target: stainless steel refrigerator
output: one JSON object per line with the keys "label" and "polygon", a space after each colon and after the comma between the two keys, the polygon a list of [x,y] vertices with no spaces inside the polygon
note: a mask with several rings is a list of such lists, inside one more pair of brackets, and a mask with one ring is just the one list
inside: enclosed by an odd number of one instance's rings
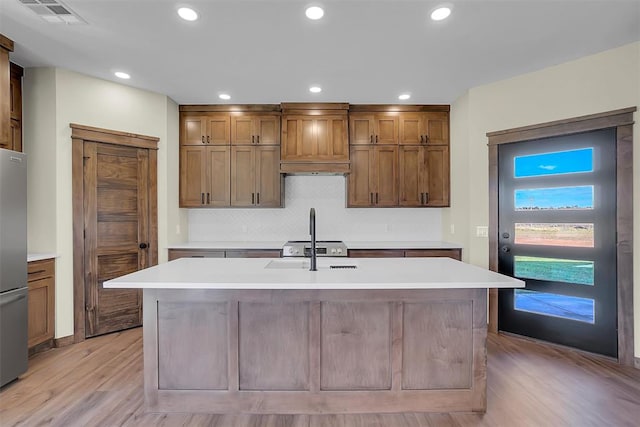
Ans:
{"label": "stainless steel refrigerator", "polygon": [[28,312],[27,299],[28,295],[27,284],[27,160],[23,153],[0,149],[0,387],[14,380],[27,370],[27,330]]}

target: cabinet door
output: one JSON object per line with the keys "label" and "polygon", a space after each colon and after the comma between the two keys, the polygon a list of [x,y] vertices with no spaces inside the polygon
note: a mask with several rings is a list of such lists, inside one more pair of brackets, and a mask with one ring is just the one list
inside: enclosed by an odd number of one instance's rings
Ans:
{"label": "cabinet door", "polygon": [[254,131],[253,131],[256,136],[256,143],[262,145],[280,145],[280,116],[272,115],[257,115],[253,123]]}
{"label": "cabinet door", "polygon": [[449,145],[449,114],[444,112],[434,112],[432,113],[425,113],[424,124],[425,122],[425,132],[427,139],[427,143],[430,145]]}
{"label": "cabinet door", "polygon": [[28,347],[31,348],[46,341],[54,338],[54,317],[55,291],[53,276],[28,282]]}
{"label": "cabinet door", "polygon": [[[21,76],[14,76],[12,71],[10,81],[10,105],[11,117],[12,119],[21,120],[22,118],[22,103]],[[11,66],[13,72],[13,63]]]}
{"label": "cabinet door", "polygon": [[184,146],[180,148],[180,207],[200,207],[204,205],[207,182],[207,170],[206,147]]}
{"label": "cabinet door", "polygon": [[10,121],[10,139],[8,148],[15,151],[22,152],[22,123],[20,120],[12,119]]}
{"label": "cabinet door", "polygon": [[371,168],[373,164],[373,148],[368,146],[355,146],[351,148],[351,172],[348,176],[348,196],[347,207],[367,207],[373,205],[373,191],[370,184],[373,180]]}
{"label": "cabinet door", "polygon": [[212,146],[207,148],[207,178],[208,182],[205,200],[206,205],[214,207],[230,205],[230,146]]}
{"label": "cabinet door", "polygon": [[424,146],[401,146],[399,149],[399,206],[410,206],[414,207],[421,206],[425,203],[425,197],[424,192],[428,191],[426,185],[426,151]]}
{"label": "cabinet door", "polygon": [[377,114],[375,117],[375,127],[374,144],[398,144],[398,116],[389,114]]}
{"label": "cabinet door", "polygon": [[256,188],[255,205],[262,207],[277,207],[281,206],[281,176],[279,172],[280,155],[278,146],[261,146],[255,148]]}
{"label": "cabinet door", "polygon": [[398,206],[398,150],[396,146],[378,146],[374,147],[374,164],[373,168],[374,180],[374,202],[376,206]]}
{"label": "cabinet door", "polygon": [[461,260],[461,249],[415,249],[411,250],[405,250],[405,257],[447,257],[458,260]]}
{"label": "cabinet door", "polygon": [[425,113],[402,113],[399,117],[399,143],[402,145],[417,145],[425,143]]}
{"label": "cabinet door", "polygon": [[230,145],[230,114],[213,114],[206,117],[207,125],[207,131],[206,140],[207,144],[218,145]]}
{"label": "cabinet door", "polygon": [[236,145],[250,145],[255,143],[255,136],[253,133],[253,117],[249,115],[239,113],[235,114],[231,117],[231,144]]}
{"label": "cabinet door", "polygon": [[255,151],[253,146],[231,146],[231,206],[255,206]]}
{"label": "cabinet door", "polygon": [[207,120],[205,117],[195,116],[183,116],[181,121],[180,140],[180,145],[201,145],[206,144],[207,128]]}
{"label": "cabinet door", "polygon": [[374,114],[351,113],[349,119],[350,136],[349,143],[352,145],[362,145],[374,143],[375,125]]}
{"label": "cabinet door", "polygon": [[348,161],[348,143],[346,130],[347,126],[346,117],[340,116],[325,116],[321,117],[301,116],[288,116],[283,120],[282,157],[282,161],[298,161],[302,162],[323,161]]}
{"label": "cabinet door", "polygon": [[426,176],[427,184],[426,182],[427,194],[425,204],[428,206],[449,206],[450,183],[449,164],[449,146],[426,146],[426,157],[427,171]]}

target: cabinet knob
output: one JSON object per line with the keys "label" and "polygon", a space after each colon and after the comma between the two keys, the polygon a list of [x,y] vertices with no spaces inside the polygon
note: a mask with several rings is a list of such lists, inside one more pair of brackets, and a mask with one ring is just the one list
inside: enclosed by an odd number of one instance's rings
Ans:
{"label": "cabinet knob", "polygon": [[148,244],[146,243],[140,243],[139,246],[140,249],[144,249],[148,248]]}
{"label": "cabinet knob", "polygon": [[420,135],[420,142],[421,144],[424,143],[424,135]]}

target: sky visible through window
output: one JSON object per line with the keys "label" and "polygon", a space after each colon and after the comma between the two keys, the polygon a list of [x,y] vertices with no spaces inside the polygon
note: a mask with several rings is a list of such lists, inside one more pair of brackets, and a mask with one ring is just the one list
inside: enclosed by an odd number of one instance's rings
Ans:
{"label": "sky visible through window", "polygon": [[540,176],[587,172],[593,172],[593,148],[582,149],[522,156],[514,157],[514,174],[515,178],[535,177]]}
{"label": "sky visible through window", "polygon": [[515,190],[515,210],[559,209],[593,209],[594,201],[594,186],[576,186],[574,187],[540,188]]}

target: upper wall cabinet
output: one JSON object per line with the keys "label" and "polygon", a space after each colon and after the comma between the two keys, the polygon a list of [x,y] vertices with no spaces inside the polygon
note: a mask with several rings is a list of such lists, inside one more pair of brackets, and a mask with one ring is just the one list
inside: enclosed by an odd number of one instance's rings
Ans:
{"label": "upper wall cabinet", "polygon": [[[10,65],[9,54],[13,51],[14,47],[13,41],[0,34],[0,148],[15,150],[12,138],[14,131],[11,120],[12,112],[12,98],[13,92],[11,86]],[[21,151],[21,142],[19,151]]]}
{"label": "upper wall cabinet", "polygon": [[446,112],[405,112],[400,115],[399,122],[400,133],[399,134],[399,143],[402,145],[449,145],[449,114]]}
{"label": "upper wall cabinet", "polygon": [[398,138],[399,114],[393,112],[389,113],[383,112],[374,113],[364,112],[351,112],[349,116],[350,118],[350,145],[367,145],[371,144],[388,145],[398,145]]}
{"label": "upper wall cabinet", "polygon": [[180,141],[181,145],[230,145],[230,124],[231,118],[229,113],[210,113],[206,115],[199,115],[202,113],[183,113],[180,123]]}
{"label": "upper wall cabinet", "polygon": [[281,172],[286,173],[304,172],[309,173],[344,173],[349,171],[348,108],[348,104],[336,103],[320,103],[316,104],[300,103],[282,103],[282,109]]}
{"label": "upper wall cabinet", "polygon": [[280,115],[237,112],[233,112],[231,116],[231,145],[279,145],[280,141]]}

